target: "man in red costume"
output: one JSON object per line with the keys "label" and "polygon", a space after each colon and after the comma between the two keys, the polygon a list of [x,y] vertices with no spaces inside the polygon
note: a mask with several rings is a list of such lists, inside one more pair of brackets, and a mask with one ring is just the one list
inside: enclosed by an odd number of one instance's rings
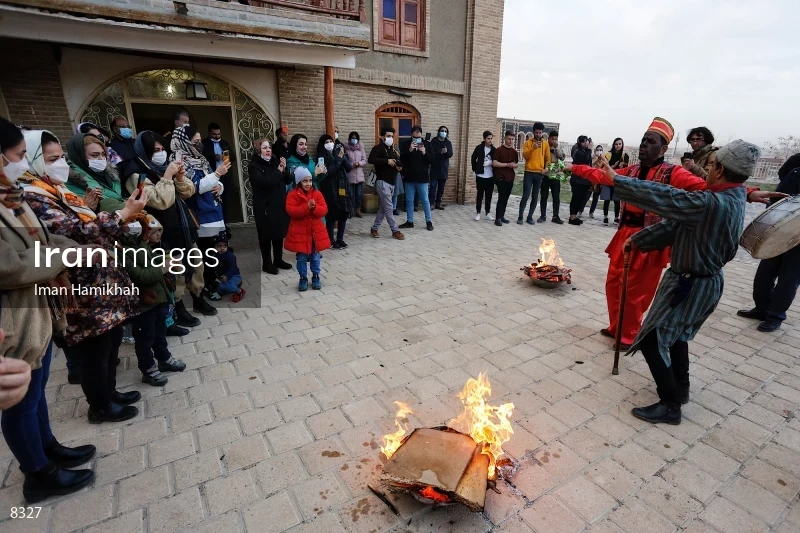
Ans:
{"label": "man in red costume", "polygon": [[[664,162],[664,156],[674,135],[674,129],[666,119],[656,117],[642,138],[639,149],[639,163],[616,171],[619,175],[667,184],[673,187],[690,191],[704,190],[707,186],[705,181],[681,167]],[[620,349],[629,349],[641,326],[643,315],[652,302],[664,268],[668,265],[670,258],[670,247],[645,253],[635,248],[631,251],[627,290],[627,303],[622,329]],[[606,281],[606,293],[609,318],[609,327],[600,331],[604,335],[615,338],[620,302],[622,277],[624,264],[624,246],[626,241],[639,230],[659,222],[661,218],[635,206],[623,203],[619,228],[605,251],[609,255],[610,263]],[[599,182],[604,174],[602,170],[583,165],[574,165],[567,168],[580,177],[594,176],[594,182]],[[766,203],[771,194],[748,188],[748,201]]]}

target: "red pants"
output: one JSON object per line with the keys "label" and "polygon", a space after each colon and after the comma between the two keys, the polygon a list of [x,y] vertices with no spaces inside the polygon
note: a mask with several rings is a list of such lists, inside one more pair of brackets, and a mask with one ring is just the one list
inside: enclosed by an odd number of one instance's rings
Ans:
{"label": "red pants", "polygon": [[[644,312],[648,309],[654,298],[661,276],[663,268],[660,263],[653,266],[648,266],[646,261],[636,261],[632,258],[628,276],[626,304],[623,322],[621,342],[625,344],[632,344],[641,326]],[[616,334],[617,322],[619,311],[624,266],[622,262],[612,261],[609,266],[606,283],[606,293],[609,317],[609,330],[612,334]],[[634,269],[634,263],[641,263],[641,268]],[[641,253],[634,250],[633,254]]]}

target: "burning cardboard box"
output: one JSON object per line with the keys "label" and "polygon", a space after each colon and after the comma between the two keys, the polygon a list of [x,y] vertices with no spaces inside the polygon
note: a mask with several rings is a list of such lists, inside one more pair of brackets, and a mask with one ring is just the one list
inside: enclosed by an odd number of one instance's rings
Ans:
{"label": "burning cardboard box", "polygon": [[510,403],[497,407],[487,404],[491,391],[490,382],[481,373],[478,378],[469,380],[459,396],[464,406],[463,413],[443,427],[417,429],[407,435],[406,417],[413,412],[404,404],[395,401],[399,408],[395,421],[398,431],[384,437],[384,445],[381,450],[387,460],[379,480],[392,492],[409,493],[422,502],[433,505],[460,503],[477,512],[483,510],[487,488],[494,488],[497,461],[503,453],[501,446],[514,434],[509,418],[514,406]]}
{"label": "burning cardboard box", "polygon": [[566,268],[556,249],[556,244],[554,240],[542,238],[542,245],[538,248],[541,256],[536,263],[526,265],[521,268],[528,277],[530,277],[535,285],[544,288],[556,288],[564,282],[571,285],[571,269]]}

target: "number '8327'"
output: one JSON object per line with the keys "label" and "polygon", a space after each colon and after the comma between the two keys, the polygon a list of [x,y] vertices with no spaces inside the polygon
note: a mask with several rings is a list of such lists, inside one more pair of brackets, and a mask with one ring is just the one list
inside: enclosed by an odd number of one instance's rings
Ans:
{"label": "number '8327'", "polygon": [[43,507],[11,507],[10,512],[10,518],[38,518],[39,515]]}

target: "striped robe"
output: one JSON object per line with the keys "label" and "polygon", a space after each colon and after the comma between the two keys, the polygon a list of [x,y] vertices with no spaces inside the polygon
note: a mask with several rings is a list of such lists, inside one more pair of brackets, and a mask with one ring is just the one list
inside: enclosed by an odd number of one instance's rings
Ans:
{"label": "striped robe", "polygon": [[[734,258],[743,229],[747,191],[743,184],[719,184],[702,191],[690,192],[659,183],[617,176],[614,181],[616,195],[622,200],[662,217],[664,221],[643,229],[632,237],[635,246],[644,251],[656,250],[671,246],[670,269],[666,271],[660,283],[653,303],[629,352],[635,351],[638,344],[652,331],[657,331],[660,353],[666,364],[670,366],[669,347],[679,340],[692,340],[704,322],[717,306],[723,291],[723,266]],[[695,279],[690,294],[674,308],[670,304],[674,289],[678,286],[679,274],[702,276]]]}

